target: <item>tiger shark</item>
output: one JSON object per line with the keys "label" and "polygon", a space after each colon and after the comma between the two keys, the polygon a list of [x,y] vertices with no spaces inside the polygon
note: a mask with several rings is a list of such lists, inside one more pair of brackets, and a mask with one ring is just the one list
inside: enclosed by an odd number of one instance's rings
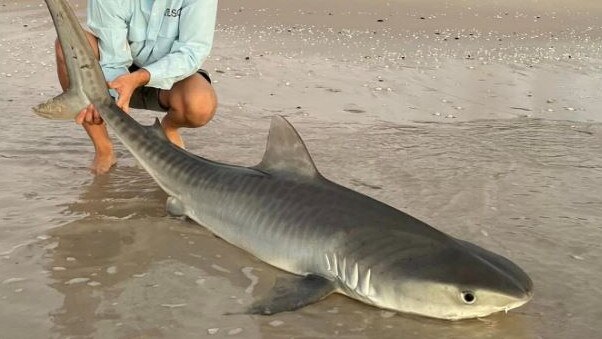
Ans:
{"label": "tiger shark", "polygon": [[63,0],[45,0],[53,19],[66,60],[71,86],[66,92],[33,109],[40,116],[53,119],[70,119],[90,103],[95,105],[106,123],[125,146],[168,195],[167,208],[170,213],[188,217],[209,230],[222,239],[273,266],[291,274],[277,280],[273,289],[250,305],[244,312],[265,315],[295,310],[318,301],[333,293],[339,293],[364,303],[389,310],[435,318],[454,320],[487,316],[493,313],[513,309],[527,303],[533,296],[533,283],[524,271],[508,259],[471,243],[452,237],[397,209],[328,180],[317,169],[304,143],[294,128],[285,118],[277,116],[272,119],[265,153],[259,165],[246,167],[216,162],[193,154],[170,143],[164,135],[158,120],[151,126],[143,126],[116,106],[109,94],[99,65],[70,6]]}

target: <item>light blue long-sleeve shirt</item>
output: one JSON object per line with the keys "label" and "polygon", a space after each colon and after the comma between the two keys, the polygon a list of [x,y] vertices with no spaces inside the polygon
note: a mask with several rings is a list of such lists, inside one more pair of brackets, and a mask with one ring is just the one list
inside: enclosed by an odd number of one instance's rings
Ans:
{"label": "light blue long-sleeve shirt", "polygon": [[208,56],[212,46],[217,12],[217,0],[88,0],[87,24],[92,33],[99,38],[100,63],[106,79],[110,81],[127,72],[132,64],[145,69],[150,73],[150,80],[147,86],[170,90],[174,83],[194,74],[202,65]]}

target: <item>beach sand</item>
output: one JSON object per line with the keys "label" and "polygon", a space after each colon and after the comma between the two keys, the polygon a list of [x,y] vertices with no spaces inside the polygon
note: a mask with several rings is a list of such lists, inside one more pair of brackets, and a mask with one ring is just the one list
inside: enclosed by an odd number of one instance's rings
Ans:
{"label": "beach sand", "polygon": [[[34,115],[29,108],[59,93],[52,47],[56,33],[42,1],[0,1],[0,124],[0,337],[184,338],[189,337],[287,338],[594,338],[602,331],[602,169],[602,115],[600,111],[602,26],[602,2],[591,0],[570,2],[557,0],[463,1],[361,0],[297,1],[237,0],[221,1],[213,53],[204,67],[210,71],[221,103],[214,121],[202,129],[183,131],[190,151],[213,160],[251,166],[261,159],[271,115],[285,115],[298,129],[324,176],[407,212],[452,235],[466,239],[512,259],[529,273],[535,284],[535,299],[520,309],[482,319],[454,322],[440,321],[386,312],[337,295],[295,312],[266,317],[222,314],[240,310],[271,287],[275,278],[284,274],[217,238],[197,224],[164,215],[165,195],[117,142],[118,166],[108,175],[93,177],[87,168],[94,152],[82,128],[70,122],[45,120]],[[143,123],[153,122],[154,113],[139,111],[132,114]],[[83,19],[85,1],[72,1]]]}

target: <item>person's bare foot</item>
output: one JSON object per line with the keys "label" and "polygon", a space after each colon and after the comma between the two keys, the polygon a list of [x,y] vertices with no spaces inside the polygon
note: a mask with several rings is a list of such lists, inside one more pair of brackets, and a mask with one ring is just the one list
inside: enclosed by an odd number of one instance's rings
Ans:
{"label": "person's bare foot", "polygon": [[91,165],[90,164],[90,169],[94,175],[99,175],[106,174],[116,163],[116,159],[111,149],[111,151],[105,152],[97,152]]}
{"label": "person's bare foot", "polygon": [[181,136],[178,132],[176,128],[171,127],[169,123],[168,123],[165,118],[161,123],[165,134],[168,139],[171,142],[175,145],[181,148],[185,148],[185,146],[183,140]]}

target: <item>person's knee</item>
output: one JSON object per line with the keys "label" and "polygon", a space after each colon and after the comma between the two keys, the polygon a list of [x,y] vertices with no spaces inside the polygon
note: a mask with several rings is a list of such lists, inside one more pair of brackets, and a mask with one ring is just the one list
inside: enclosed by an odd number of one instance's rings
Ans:
{"label": "person's knee", "polygon": [[202,93],[198,95],[191,95],[184,99],[184,108],[185,116],[188,126],[194,128],[203,126],[211,120],[215,114],[217,106],[217,100],[214,92],[211,90]]}
{"label": "person's knee", "polygon": [[98,43],[98,38],[91,33],[87,31],[85,31],[85,34],[88,41],[97,60],[101,59],[100,58],[100,55]]}
{"label": "person's knee", "polygon": [[[85,32],[87,40],[92,48],[93,53],[97,59],[100,59],[100,56],[98,44],[98,40],[95,36],[88,32]],[[65,58],[64,53],[62,47],[58,38],[55,41],[55,52],[57,59],[58,60],[63,63],[65,62]]]}
{"label": "person's knee", "polygon": [[55,52],[57,60],[58,61],[62,63],[66,62],[65,61],[65,59],[62,47],[59,42],[58,37],[55,41]]}

